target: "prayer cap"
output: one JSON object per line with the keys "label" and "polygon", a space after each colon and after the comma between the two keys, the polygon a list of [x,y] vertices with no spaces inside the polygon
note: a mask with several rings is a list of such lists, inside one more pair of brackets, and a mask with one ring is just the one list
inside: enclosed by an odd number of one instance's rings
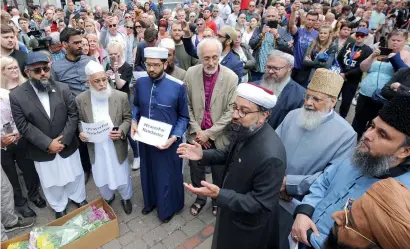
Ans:
{"label": "prayer cap", "polygon": [[102,72],[106,72],[105,71],[102,65],[99,63],[93,60],[90,60],[86,66],[85,69],[85,74],[88,76],[92,75],[96,73]]}
{"label": "prayer cap", "polygon": [[161,40],[158,46],[158,47],[162,48],[171,49],[175,50],[175,43],[173,39],[169,38],[165,38],[161,39]]}
{"label": "prayer cap", "polygon": [[410,136],[410,97],[406,96],[399,96],[401,97],[396,97],[391,100],[386,104],[384,106],[379,112],[379,117],[391,126],[403,133],[407,136]]}
{"label": "prayer cap", "polygon": [[167,59],[168,57],[168,49],[156,47],[146,47],[144,50],[144,54],[145,58],[163,59]]}
{"label": "prayer cap", "polygon": [[334,97],[338,97],[339,94],[343,85],[344,79],[338,74],[327,69],[321,68],[317,68],[308,86],[308,89],[318,92],[326,94]]}
{"label": "prayer cap", "polygon": [[256,104],[257,105],[270,109],[274,107],[277,101],[277,97],[275,96],[273,91],[268,90],[258,85],[257,85],[250,83],[240,83],[237,89],[237,94],[238,96],[246,99]]}
{"label": "prayer cap", "polygon": [[365,193],[362,197],[357,200],[358,207],[362,209],[365,220],[368,225],[369,232],[372,236],[369,238],[375,238],[378,244],[384,249],[405,249],[409,248],[410,234],[410,190],[401,183],[393,178],[388,178],[374,183]]}

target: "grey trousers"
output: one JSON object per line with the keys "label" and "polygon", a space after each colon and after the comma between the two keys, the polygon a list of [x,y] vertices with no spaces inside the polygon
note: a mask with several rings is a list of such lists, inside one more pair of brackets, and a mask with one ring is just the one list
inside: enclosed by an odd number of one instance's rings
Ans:
{"label": "grey trousers", "polygon": [[14,209],[14,198],[13,189],[8,178],[2,168],[1,169],[1,241],[4,241],[8,239],[4,227],[8,227],[13,226],[18,222],[18,216],[15,214]]}

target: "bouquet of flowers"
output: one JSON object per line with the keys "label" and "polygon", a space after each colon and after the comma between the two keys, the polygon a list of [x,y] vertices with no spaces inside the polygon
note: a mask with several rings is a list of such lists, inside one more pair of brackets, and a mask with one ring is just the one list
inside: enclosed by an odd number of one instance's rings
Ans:
{"label": "bouquet of flowers", "polygon": [[28,240],[26,241],[22,241],[13,243],[8,246],[7,249],[29,249],[29,242]]}
{"label": "bouquet of flowers", "polygon": [[103,207],[98,208],[94,206],[91,206],[83,212],[74,217],[65,223],[64,226],[77,226],[82,228],[86,230],[86,233],[90,232],[96,229],[101,226],[105,223],[109,221],[110,219],[108,215],[103,208]]}
{"label": "bouquet of flowers", "polygon": [[33,229],[30,233],[30,237],[29,248],[32,249],[55,249],[60,248],[68,244],[87,233],[86,229],[76,226],[46,226],[44,227],[37,227]]}

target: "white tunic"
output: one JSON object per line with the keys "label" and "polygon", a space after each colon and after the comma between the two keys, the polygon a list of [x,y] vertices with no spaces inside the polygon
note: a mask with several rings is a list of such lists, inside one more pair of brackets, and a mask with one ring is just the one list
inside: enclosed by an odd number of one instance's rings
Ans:
{"label": "white tunic", "polygon": [[[127,158],[122,164],[119,163],[113,140],[112,141],[108,136],[106,141],[99,143],[95,143],[95,162],[92,166],[93,175],[95,183],[97,187],[101,187],[107,185],[112,190],[116,190],[119,186],[127,184],[129,167]],[[95,98],[91,96],[92,109],[94,122],[106,121],[107,120],[112,121],[109,115],[109,109],[108,100],[100,100]]]}
{"label": "white tunic", "polygon": [[[80,176],[83,172],[80,156],[77,149],[72,155],[66,158],[63,158],[57,153],[55,158],[51,161],[43,162],[38,162],[34,161],[35,166],[41,182],[43,188],[48,188],[52,186],[63,186],[70,182],[74,182],[78,176]],[[39,92],[33,85],[33,88],[45,110],[50,118],[50,105],[49,94],[46,92]],[[56,93],[50,93],[50,94],[54,94]]]}

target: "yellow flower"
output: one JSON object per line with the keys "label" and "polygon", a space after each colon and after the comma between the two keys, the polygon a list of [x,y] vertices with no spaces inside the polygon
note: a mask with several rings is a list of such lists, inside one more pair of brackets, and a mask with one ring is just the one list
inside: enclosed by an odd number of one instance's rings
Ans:
{"label": "yellow flower", "polygon": [[37,238],[37,245],[38,249],[56,249],[52,243],[48,240],[48,236],[45,234],[40,234]]}

